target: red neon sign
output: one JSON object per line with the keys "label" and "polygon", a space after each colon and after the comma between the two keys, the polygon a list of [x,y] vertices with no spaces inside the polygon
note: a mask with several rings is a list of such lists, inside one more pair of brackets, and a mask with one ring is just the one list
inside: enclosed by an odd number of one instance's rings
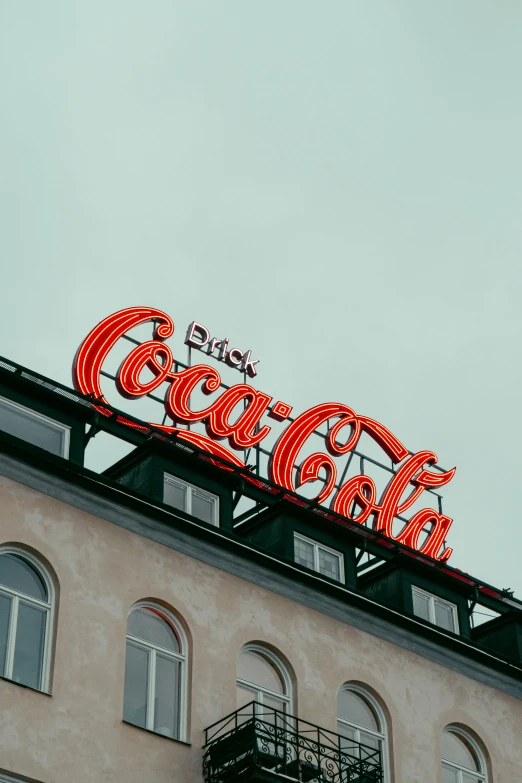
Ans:
{"label": "red neon sign", "polygon": [[[352,476],[338,489],[330,502],[333,511],[362,526],[372,515],[374,529],[437,560],[448,561],[452,548],[441,550],[453,519],[429,508],[420,510],[406,523],[397,536],[393,534],[394,520],[412,506],[426,489],[442,487],[453,478],[455,470],[434,472],[427,468],[437,463],[437,457],[432,451],[422,451],[412,454],[385,426],[341,403],[322,403],[300,414],[283,431],[272,450],[269,460],[269,477],[277,485],[293,492],[305,483],[319,479],[322,470],[326,476],[323,488],[315,499],[319,503],[327,502],[336,487],[337,476],[335,457],[353,451],[363,433],[372,438],[398,467],[378,501],[376,483],[367,475]],[[264,415],[281,422],[290,416],[293,407],[279,400],[271,407],[272,397],[245,383],[240,383],[226,389],[209,405],[199,410],[190,408],[190,395],[197,389],[208,395],[221,389],[221,375],[215,368],[202,364],[175,372],[172,351],[164,341],[174,334],[174,323],[167,314],[154,308],[136,307],[122,310],[107,317],[94,328],[82,343],[76,355],[73,370],[74,385],[81,392],[102,403],[106,402],[101,389],[102,366],[110,351],[122,336],[133,327],[150,322],[155,324],[153,339],[137,345],[122,362],[116,380],[118,391],[127,399],[135,399],[150,393],[165,382],[170,384],[165,403],[166,413],[177,424],[204,422],[207,435],[173,426],[152,424],[238,466],[244,466],[244,461],[217,440],[227,439],[231,449],[244,450],[261,443],[271,431],[271,425],[261,422]],[[314,452],[298,463],[299,455],[319,427],[335,419],[325,439],[326,453]],[[429,535],[419,548],[420,533],[431,525]],[[141,377],[146,368],[152,373],[152,380],[142,382]],[[240,415],[230,420],[239,402],[245,407]],[[297,466],[297,487],[293,477]]]}

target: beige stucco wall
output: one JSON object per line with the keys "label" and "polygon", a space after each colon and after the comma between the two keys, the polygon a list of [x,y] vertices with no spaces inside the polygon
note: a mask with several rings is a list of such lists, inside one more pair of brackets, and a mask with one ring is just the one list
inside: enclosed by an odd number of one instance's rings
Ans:
{"label": "beige stucco wall", "polygon": [[[440,783],[439,737],[444,725],[457,722],[470,727],[484,741],[491,757],[494,783],[522,783],[522,702],[370,635],[54,499],[4,477],[0,481],[0,543],[16,543],[33,548],[51,563],[59,581],[60,594],[51,697],[0,680],[0,769],[46,783],[195,783],[201,780],[202,729],[235,709],[235,659],[242,645],[253,640],[267,642],[282,653],[292,665],[297,683],[297,711],[301,717],[335,730],[335,698],[340,685],[353,679],[374,689],[389,713],[393,783]],[[166,602],[183,617],[191,635],[190,747],[122,723],[126,614],[135,602],[146,597]]]}

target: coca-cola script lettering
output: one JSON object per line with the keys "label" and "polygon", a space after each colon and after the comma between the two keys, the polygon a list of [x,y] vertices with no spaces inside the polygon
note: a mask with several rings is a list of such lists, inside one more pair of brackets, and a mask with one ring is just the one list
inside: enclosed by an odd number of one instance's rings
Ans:
{"label": "coca-cola script lettering", "polygon": [[[455,471],[429,471],[437,462],[437,457],[432,451],[422,451],[412,454],[385,426],[341,403],[322,403],[300,414],[286,427],[276,442],[269,459],[269,479],[280,487],[293,492],[306,483],[325,477],[324,485],[315,500],[320,504],[329,501],[333,512],[362,525],[372,516],[374,529],[393,539],[437,560],[447,561],[453,550],[442,546],[453,519],[430,508],[418,510],[397,535],[393,534],[393,522],[416,502],[426,489],[440,488],[452,480]],[[145,323],[155,324],[153,338],[134,347],[119,367],[116,384],[120,394],[131,400],[152,392],[163,383],[169,384],[165,402],[166,412],[175,424],[205,423],[207,435],[173,426],[152,424],[160,429],[224,459],[236,466],[244,467],[244,462],[232,450],[247,450],[263,441],[273,427],[264,418],[283,421],[290,416],[293,407],[243,382],[224,390],[207,406],[195,411],[190,406],[190,395],[199,388],[206,396],[221,390],[221,375],[215,368],[202,364],[175,372],[173,353],[165,341],[174,334],[174,322],[166,313],[154,308],[134,307],[119,311],[107,317],[92,330],[78,349],[73,368],[74,384],[79,391],[107,405],[101,387],[102,366],[111,349],[128,330]],[[346,454],[356,448],[362,433],[373,439],[398,468],[379,498],[374,480],[366,474],[353,476],[334,492],[337,481],[336,457]],[[310,454],[299,462],[299,455],[315,431],[327,422],[329,426],[324,451]],[[241,415],[231,422],[231,414],[240,401],[245,406]],[[431,531],[419,548],[421,531]],[[150,370],[147,381],[141,381],[145,368]],[[218,441],[228,440],[229,449]]]}

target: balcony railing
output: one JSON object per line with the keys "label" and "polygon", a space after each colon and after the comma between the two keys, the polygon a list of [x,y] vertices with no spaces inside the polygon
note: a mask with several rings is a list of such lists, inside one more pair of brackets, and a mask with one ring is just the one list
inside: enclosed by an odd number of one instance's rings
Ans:
{"label": "balcony railing", "polygon": [[383,768],[380,750],[358,743],[278,710],[269,708],[256,702],[252,702],[206,728],[205,735],[203,770],[205,783],[232,783],[239,780],[248,783],[289,779],[303,783],[383,783]]}

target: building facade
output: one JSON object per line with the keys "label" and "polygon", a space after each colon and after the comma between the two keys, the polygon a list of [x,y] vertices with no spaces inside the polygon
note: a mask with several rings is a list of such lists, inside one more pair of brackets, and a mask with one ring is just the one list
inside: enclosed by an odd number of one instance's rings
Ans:
{"label": "building facade", "polygon": [[[0,781],[41,783],[224,783],[244,780],[361,783],[522,783],[522,606],[512,596],[385,539],[376,541],[326,518],[313,506],[258,482],[204,453],[112,412],[102,414],[92,400],[5,360],[0,365],[1,480],[0,485]],[[82,465],[86,442],[102,432],[131,444],[133,450],[101,474]],[[256,509],[238,518],[234,511],[244,497],[251,497]],[[478,626],[472,622],[478,606],[493,616]]]}

